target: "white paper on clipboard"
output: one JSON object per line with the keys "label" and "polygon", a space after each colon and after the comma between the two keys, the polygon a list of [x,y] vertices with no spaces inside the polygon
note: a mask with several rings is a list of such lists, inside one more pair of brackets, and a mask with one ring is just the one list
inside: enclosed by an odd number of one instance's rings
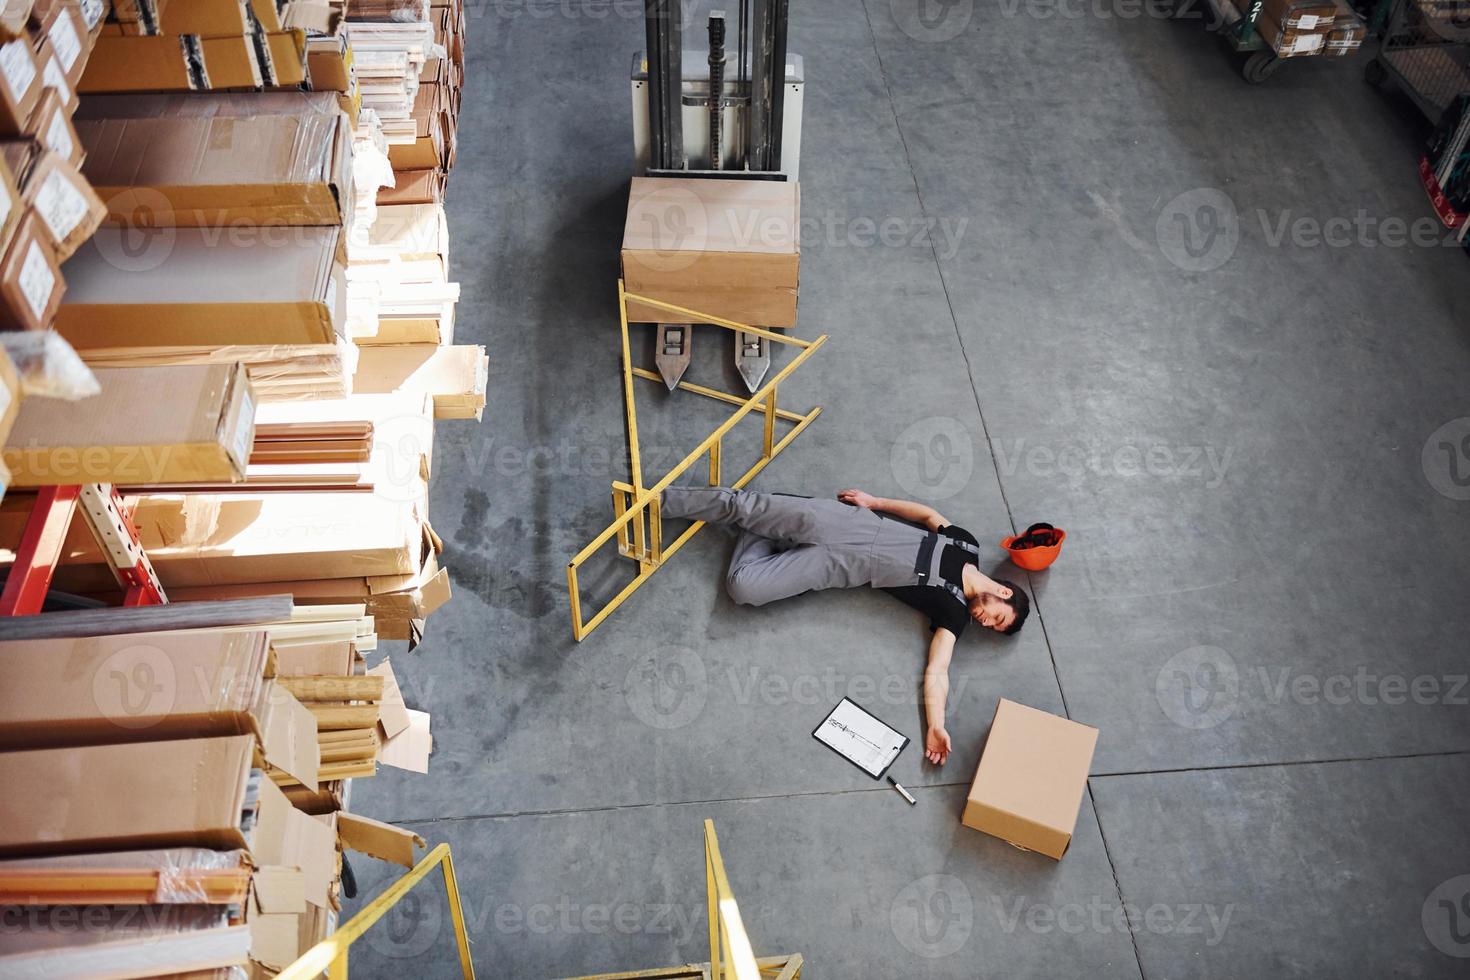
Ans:
{"label": "white paper on clipboard", "polygon": [[816,738],[877,779],[885,772],[908,742],[907,738],[845,697],[813,733]]}

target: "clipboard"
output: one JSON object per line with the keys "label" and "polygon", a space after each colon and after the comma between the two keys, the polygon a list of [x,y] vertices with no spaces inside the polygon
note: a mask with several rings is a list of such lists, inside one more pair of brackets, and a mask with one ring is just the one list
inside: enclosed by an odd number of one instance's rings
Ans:
{"label": "clipboard", "polygon": [[911,740],[845,696],[812,732],[813,738],[825,745],[876,780],[880,780]]}

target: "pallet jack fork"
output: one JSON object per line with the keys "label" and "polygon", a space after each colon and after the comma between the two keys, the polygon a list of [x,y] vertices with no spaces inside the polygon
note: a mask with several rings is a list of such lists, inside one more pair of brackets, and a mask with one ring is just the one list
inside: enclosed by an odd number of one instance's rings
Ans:
{"label": "pallet jack fork", "polygon": [[0,616],[30,615],[41,612],[55,569],[62,558],[68,531],[78,507],[90,528],[125,595],[124,606],[166,604],[167,597],[142,546],[132,519],[132,509],[110,484],[85,484],[42,487],[38,492],[0,598]]}
{"label": "pallet jack fork", "polygon": [[[621,341],[621,361],[631,482],[613,481],[611,488],[615,519],[566,565],[574,639],[580,641],[599,625],[705,525],[696,521],[665,546],[659,503],[661,493],[700,459],[708,459],[708,484],[743,487],[820,415],[822,409],[817,406],[804,414],[777,408],[777,387],[827,342],[827,335],[806,341],[624,291],[624,282],[618,282]],[[641,464],[633,379],[662,380],[659,373],[632,366],[627,304],[630,300],[656,309],[796,349],[796,355],[748,398],[680,380],[676,388],[736,406],[736,410],[670,471],[650,485],[645,485]],[[584,620],[578,574],[580,567],[615,536],[619,554],[638,563],[637,575],[590,618]],[[759,459],[733,482],[723,483],[722,440],[740,421],[759,409],[764,425],[763,451]],[[789,423],[792,427],[778,438],[777,423]]]}

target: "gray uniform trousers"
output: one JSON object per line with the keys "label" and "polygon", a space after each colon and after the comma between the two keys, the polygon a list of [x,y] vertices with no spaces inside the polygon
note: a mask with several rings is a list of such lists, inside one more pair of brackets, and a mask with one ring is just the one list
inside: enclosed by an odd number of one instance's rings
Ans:
{"label": "gray uniform trousers", "polygon": [[928,532],[836,500],[718,488],[669,488],[663,492],[661,508],[664,517],[694,519],[742,529],[725,579],[728,593],[737,604],[760,605],[815,590],[861,586],[894,587],[918,584],[915,561]]}

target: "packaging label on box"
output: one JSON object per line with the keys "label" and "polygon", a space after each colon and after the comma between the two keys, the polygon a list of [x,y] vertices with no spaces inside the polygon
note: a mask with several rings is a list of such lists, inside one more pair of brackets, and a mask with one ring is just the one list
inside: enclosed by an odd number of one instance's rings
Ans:
{"label": "packaging label on box", "polygon": [[48,32],[48,36],[65,71],[70,72],[82,50],[81,41],[70,15],[64,13],[53,22]]}
{"label": "packaging label on box", "polygon": [[[235,458],[243,468],[249,463],[253,442],[254,428],[253,424],[242,421],[237,428],[231,450]],[[255,414],[252,392],[247,388],[242,397],[240,416],[242,420],[253,419]],[[239,383],[244,384],[246,379],[242,376]]]}
{"label": "packaging label on box", "polygon": [[26,94],[35,78],[35,64],[25,42],[21,40],[15,40],[0,46],[0,75],[13,101],[19,102]]}
{"label": "packaging label on box", "polygon": [[43,82],[45,86],[56,90],[62,98],[63,103],[70,103],[72,96],[68,80],[63,73],[54,58],[48,58],[43,69]]}
{"label": "packaging label on box", "polygon": [[1317,15],[1302,15],[1298,20],[1298,26],[1303,30],[1310,31],[1315,29],[1319,19]]}
{"label": "packaging label on box", "polygon": [[38,321],[43,321],[46,309],[55,285],[55,278],[38,243],[32,240],[20,273],[19,282],[22,293]]}
{"label": "packaging label on box", "polygon": [[104,0],[81,0],[81,11],[88,30],[90,31],[96,27],[105,13],[105,5]]}
{"label": "packaging label on box", "polygon": [[35,207],[58,242],[63,240],[77,227],[87,214],[87,202],[60,171],[53,171],[48,177],[36,197]]}
{"label": "packaging label on box", "polygon": [[1289,53],[1297,53],[1314,51],[1323,45],[1324,36],[1319,34],[1299,36],[1288,48]]}
{"label": "packaging label on box", "polygon": [[[45,134],[45,143],[48,148],[65,158],[70,159],[73,155],[75,147],[67,125],[67,121],[64,115],[58,113],[53,116]],[[2,223],[4,217],[0,217]]]}
{"label": "packaging label on box", "polygon": [[[10,197],[8,193],[0,193],[0,227],[3,227],[14,207],[14,202]],[[3,190],[3,185],[0,185],[0,190]]]}

